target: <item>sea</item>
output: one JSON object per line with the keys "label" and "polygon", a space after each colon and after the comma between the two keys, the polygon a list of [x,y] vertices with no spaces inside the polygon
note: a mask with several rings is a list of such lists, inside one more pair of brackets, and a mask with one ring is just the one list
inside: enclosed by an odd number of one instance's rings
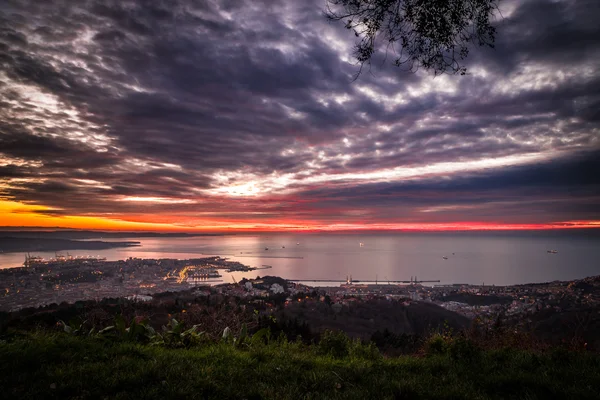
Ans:
{"label": "sea", "polygon": [[[468,284],[505,285],[578,279],[600,274],[600,229],[594,231],[434,232],[362,233],[341,234],[323,233],[273,234],[244,234],[175,238],[171,237],[112,239],[116,241],[132,240],[140,242],[142,246],[91,251],[68,251],[72,256],[96,256],[116,260],[132,257],[145,258],[174,258],[183,259],[207,256],[220,256],[254,267],[265,268],[249,272],[223,273],[222,282],[273,275],[296,280],[325,280],[344,281],[348,278],[381,282],[410,279],[437,281],[441,284]],[[25,253],[0,253],[0,268],[18,267],[23,264]],[[56,256],[54,252],[40,252],[33,255],[49,258]],[[317,286],[327,283],[308,283]],[[547,251],[556,249],[556,254]]]}

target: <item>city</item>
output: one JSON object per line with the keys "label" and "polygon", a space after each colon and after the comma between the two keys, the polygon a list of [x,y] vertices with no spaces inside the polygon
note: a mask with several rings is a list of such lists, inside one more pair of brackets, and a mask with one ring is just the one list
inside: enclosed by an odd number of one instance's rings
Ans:
{"label": "city", "polygon": [[529,315],[546,310],[561,311],[600,306],[600,277],[591,277],[574,281],[524,284],[511,286],[448,284],[425,285],[413,278],[405,284],[381,283],[364,283],[353,281],[350,276],[346,282],[338,286],[312,287],[302,282],[295,282],[281,279],[282,283],[265,284],[264,279],[243,280],[239,282],[223,283],[221,272],[246,272],[258,269],[220,257],[213,257],[181,260],[175,259],[153,259],[131,258],[115,261],[93,258],[75,258],[59,257],[49,260],[27,257],[25,267],[0,270],[0,281],[4,284],[0,311],[13,311],[56,303],[124,297],[141,301],[151,300],[153,294],[171,291],[182,291],[200,287],[213,293],[244,298],[266,298],[274,294],[287,293],[291,296],[300,293],[316,292],[320,296],[305,300],[311,302],[326,300],[334,309],[363,301],[378,299],[400,301],[407,305],[413,302],[428,302],[469,318],[491,318],[500,313],[507,316]]}
{"label": "city", "polygon": [[152,259],[130,258],[125,260],[113,261],[92,257],[72,258],[61,256],[48,260],[27,256],[24,267],[4,269],[0,270],[0,281],[4,284],[0,311],[12,311],[29,307],[36,307],[51,303],[72,302],[79,300],[100,300],[104,298],[117,297],[186,289],[203,282],[215,282],[215,278],[221,277],[218,271],[237,272],[249,271],[258,269],[219,257],[183,260],[173,259]]}

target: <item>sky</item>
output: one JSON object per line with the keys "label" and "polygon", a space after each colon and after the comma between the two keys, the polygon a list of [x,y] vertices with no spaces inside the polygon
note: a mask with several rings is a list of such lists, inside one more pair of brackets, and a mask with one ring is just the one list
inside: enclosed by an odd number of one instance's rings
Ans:
{"label": "sky", "polygon": [[404,229],[539,229],[573,227],[600,227],[600,4],[597,0],[502,0],[494,24],[498,30],[495,49],[473,47],[467,60],[468,75],[434,75],[425,71],[405,72],[385,61],[383,49],[355,81],[358,66],[351,55],[356,37],[341,24],[324,19],[325,0],[123,1],[86,0],[4,1],[0,5],[0,226],[20,226],[183,231]]}

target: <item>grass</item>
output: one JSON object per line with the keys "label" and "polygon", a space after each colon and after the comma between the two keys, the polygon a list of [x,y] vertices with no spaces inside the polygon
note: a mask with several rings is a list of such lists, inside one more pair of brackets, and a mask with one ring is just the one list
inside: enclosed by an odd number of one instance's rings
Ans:
{"label": "grass", "polygon": [[382,357],[373,347],[349,342],[340,349],[334,337],[322,345],[307,346],[298,343],[274,342],[240,348],[226,342],[204,344],[187,349],[179,349],[55,333],[34,333],[0,344],[0,397],[22,399],[263,399],[501,399],[513,398],[534,399],[600,399],[600,358],[596,355],[561,351],[539,354],[511,349],[493,350],[477,350],[464,343],[446,346],[433,343],[425,356]]}

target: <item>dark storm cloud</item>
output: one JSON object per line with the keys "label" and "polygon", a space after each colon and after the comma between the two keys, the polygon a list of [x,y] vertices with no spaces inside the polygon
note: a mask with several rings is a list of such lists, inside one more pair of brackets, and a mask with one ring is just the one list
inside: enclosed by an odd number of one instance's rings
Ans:
{"label": "dark storm cloud", "polygon": [[[307,191],[303,194],[307,199],[326,198],[334,196],[342,198],[355,196],[360,199],[368,193],[376,196],[401,195],[433,191],[439,191],[440,197],[445,197],[444,192],[454,193],[460,191],[467,193],[488,190],[502,192],[527,190],[560,192],[564,193],[571,189],[576,190],[590,190],[600,197],[600,151],[577,154],[564,158],[523,166],[508,167],[501,170],[484,171],[459,174],[455,175],[450,180],[445,177],[437,177],[393,183],[389,182],[359,185],[348,188],[335,189],[327,187],[312,191]],[[448,196],[447,201],[453,201],[453,197]]]}
{"label": "dark storm cloud", "polygon": [[589,63],[591,55],[597,58],[600,44],[600,28],[596,20],[600,14],[600,4],[594,0],[556,1],[534,0],[518,3],[514,14],[507,18],[499,20],[498,26],[501,31],[498,42],[499,52],[491,54],[488,59],[501,63],[509,67],[516,67],[523,59],[543,61],[556,68],[562,68],[565,64],[576,63]]}
{"label": "dark storm cloud", "polygon": [[[536,188],[551,191],[558,199],[562,187],[574,201],[566,206],[570,211],[578,204],[590,215],[598,215],[589,199],[598,186],[578,177],[579,170],[564,167],[558,187],[545,186],[553,164],[515,167],[466,176],[450,174],[447,181],[434,180],[368,185],[357,179],[350,189],[322,188],[329,201],[298,179],[320,175],[366,173],[379,170],[538,153],[578,153],[584,149],[599,149],[600,67],[600,7],[596,1],[540,1],[506,2],[515,9],[498,23],[497,50],[473,49],[467,62],[473,74],[463,77],[436,77],[402,72],[376,62],[356,82],[351,81],[358,67],[347,61],[354,38],[340,25],[326,23],[321,14],[325,1],[211,1],[127,2],[98,0],[54,1],[7,1],[0,8],[0,157],[7,158],[0,170],[0,197],[92,214],[110,208],[117,212],[133,212],[137,205],[118,200],[128,196],[191,199],[203,204],[152,204],[153,209],[190,213],[222,209],[208,193],[226,182],[235,186],[254,176],[269,182],[272,173],[292,175],[288,187],[297,189],[299,198],[316,201],[310,206],[294,202],[294,194],[273,201],[273,207],[249,199],[230,211],[242,215],[246,207],[264,210],[263,216],[326,217],[318,210],[339,208],[338,218],[362,214],[341,204],[343,197],[375,219],[386,217],[373,208],[412,203],[405,213],[391,212],[398,217],[413,217],[418,204],[437,205],[498,201],[539,200]],[[437,190],[447,193],[442,201],[432,193]],[[517,213],[524,216],[534,208],[527,207]]]}
{"label": "dark storm cloud", "polygon": [[346,209],[367,211],[376,210],[376,215],[368,216],[376,221],[382,218],[389,220],[393,217],[410,218],[418,217],[415,221],[431,219],[433,223],[441,214],[445,217],[454,214],[453,220],[459,220],[467,215],[478,220],[497,221],[500,214],[504,221],[518,222],[532,216],[533,209],[541,216],[536,222],[547,222],[548,214],[566,221],[584,218],[600,218],[600,152],[596,151],[531,165],[507,168],[503,170],[477,172],[455,176],[451,179],[441,177],[394,183],[386,182],[338,188],[324,187],[299,193],[299,200],[310,200],[312,208],[330,211],[340,210],[339,205],[343,204]]}
{"label": "dark storm cloud", "polygon": [[0,169],[0,179],[13,178],[21,178],[29,176],[29,174],[22,168],[20,168],[14,165],[7,165],[5,166],[1,166]]}
{"label": "dark storm cloud", "polygon": [[34,209],[32,210],[28,208],[17,208],[12,211],[13,213],[18,214],[28,214],[33,213],[46,216],[59,216],[66,215],[65,211],[64,210],[42,209]]}
{"label": "dark storm cloud", "polygon": [[43,158],[55,158],[69,154],[73,148],[67,144],[69,142],[61,138],[52,138],[34,135],[26,131],[17,129],[19,128],[1,124],[3,133],[0,137],[0,148],[4,154],[15,157],[22,157],[30,159]]}
{"label": "dark storm cloud", "polygon": [[6,43],[18,46],[26,46],[28,42],[25,35],[12,29],[0,29],[0,39],[4,43]]}

